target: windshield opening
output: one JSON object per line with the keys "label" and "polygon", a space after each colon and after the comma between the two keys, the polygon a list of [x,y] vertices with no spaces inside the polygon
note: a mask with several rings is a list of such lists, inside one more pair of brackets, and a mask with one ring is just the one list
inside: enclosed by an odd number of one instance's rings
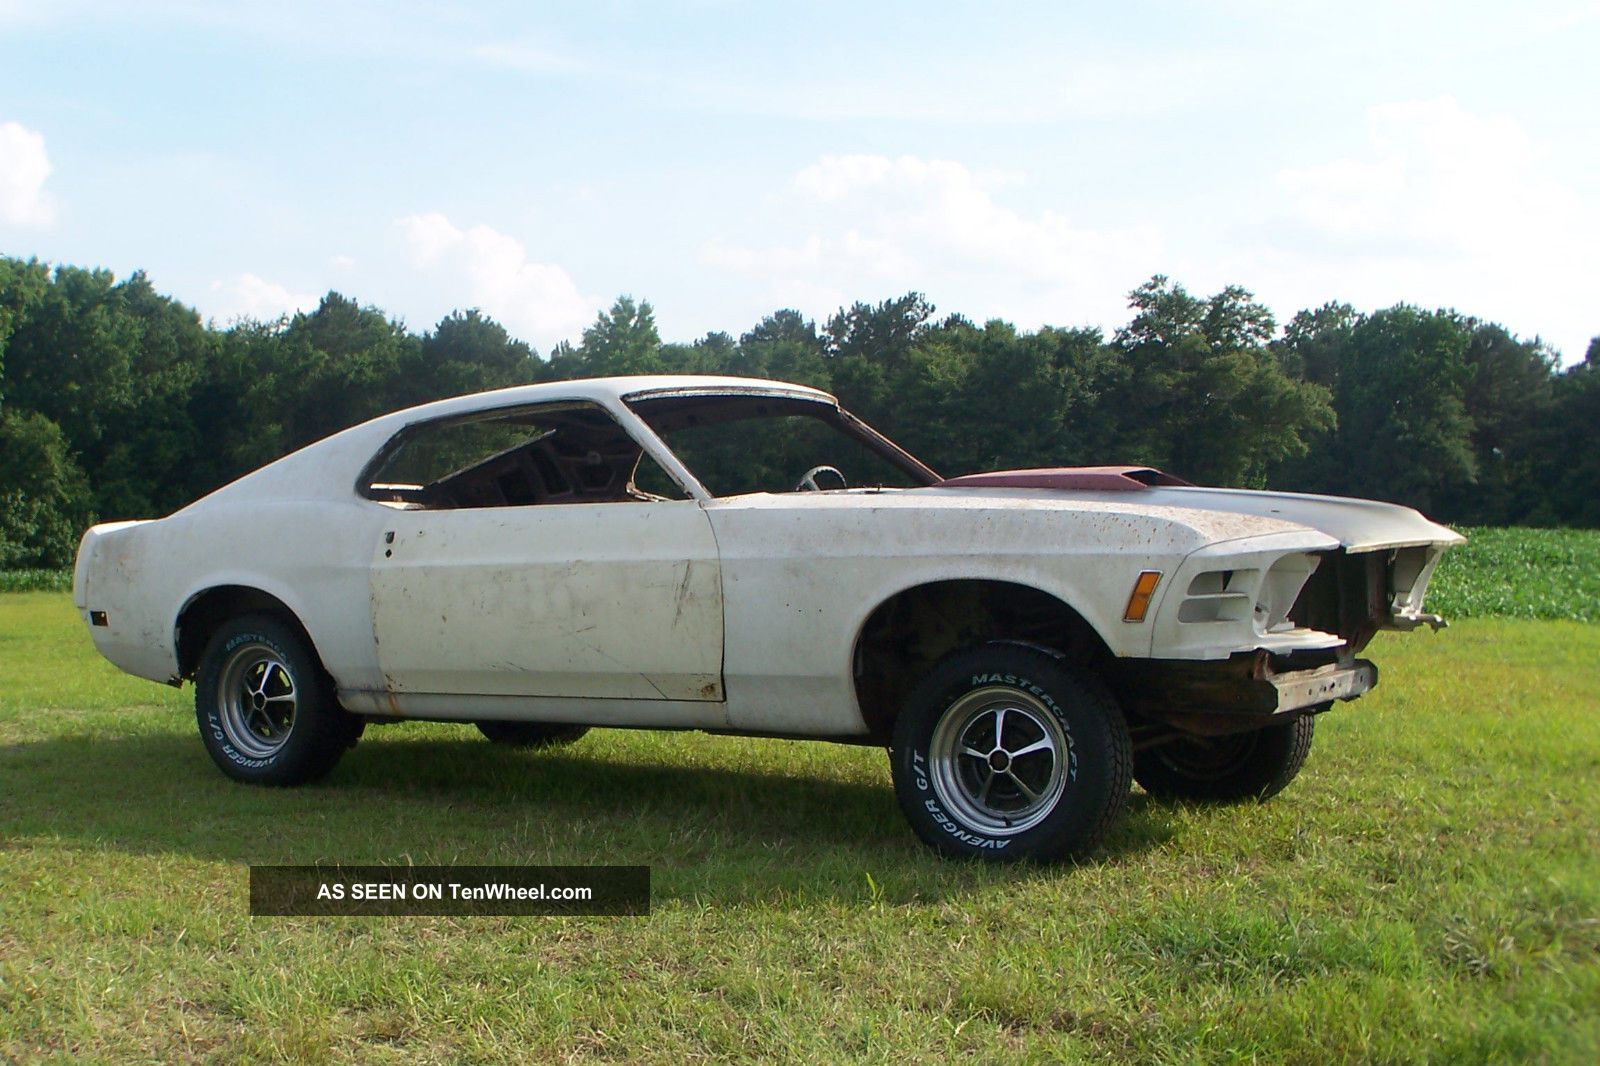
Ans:
{"label": "windshield opening", "polygon": [[[902,449],[832,403],[823,400],[768,395],[682,394],[628,398],[627,403],[655,432],[714,496],[791,492],[806,488],[908,488],[934,484],[940,477]],[[815,473],[803,487],[801,482],[818,467],[832,468]]]}

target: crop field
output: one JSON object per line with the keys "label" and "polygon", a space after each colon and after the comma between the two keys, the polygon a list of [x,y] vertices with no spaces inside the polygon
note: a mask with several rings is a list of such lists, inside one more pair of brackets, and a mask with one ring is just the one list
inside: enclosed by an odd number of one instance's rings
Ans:
{"label": "crop field", "polygon": [[[98,658],[63,591],[0,593],[0,1061],[687,1061],[734,1058],[895,1062],[974,1058],[1008,1061],[1600,1061],[1600,626],[1538,615],[1596,619],[1596,534],[1502,542],[1480,530],[1431,605],[1465,617],[1443,633],[1383,634],[1370,650],[1384,677],[1375,694],[1323,717],[1303,776],[1275,801],[1226,808],[1162,804],[1136,793],[1128,820],[1092,859],[1059,868],[994,868],[938,861],[918,846],[896,808],[884,754],[874,748],[603,730],[558,753],[520,753],[487,745],[470,727],[422,724],[374,728],[324,783],[290,791],[235,786],[213,769],[196,736],[191,695],[124,676]],[[249,918],[248,864],[321,862],[550,864],[637,863],[653,867],[652,914],[639,918]],[[1553,554],[1551,580],[1496,577],[1529,552]]]}
{"label": "crop field", "polygon": [[1445,555],[1428,593],[1428,607],[1450,618],[1483,617],[1489,616],[1600,621],[1600,530],[1463,528],[1468,542]]}

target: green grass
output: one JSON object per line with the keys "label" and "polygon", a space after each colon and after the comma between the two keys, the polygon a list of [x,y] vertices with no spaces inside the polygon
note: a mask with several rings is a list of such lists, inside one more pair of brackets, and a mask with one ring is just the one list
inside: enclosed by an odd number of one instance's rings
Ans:
{"label": "green grass", "polygon": [[42,591],[55,591],[60,592],[71,591],[71,570],[26,569],[28,570],[0,570],[0,593]]}
{"label": "green grass", "polygon": [[[123,676],[97,658],[63,594],[0,595],[0,1060],[447,1062],[615,1059],[679,1062],[725,1057],[904,1062],[968,1057],[1013,1061],[1597,1061],[1600,1045],[1600,625],[1471,619],[1442,634],[1383,635],[1372,649],[1385,674],[1379,691],[1322,719],[1308,770],[1275,802],[1231,808],[1166,806],[1136,794],[1128,821],[1092,861],[1054,869],[994,868],[937,861],[915,844],[895,807],[883,752],[822,744],[604,731],[556,754],[518,754],[487,745],[467,727],[412,725],[374,729],[322,785],[273,791],[230,784],[209,763],[196,736],[189,695]],[[248,918],[247,864],[320,861],[440,863],[644,863],[655,871],[649,918]]]}
{"label": "green grass", "polygon": [[1489,616],[1600,621],[1600,530],[1497,528],[1462,528],[1469,543],[1451,550],[1443,559],[1427,594],[1428,608],[1451,618]]}

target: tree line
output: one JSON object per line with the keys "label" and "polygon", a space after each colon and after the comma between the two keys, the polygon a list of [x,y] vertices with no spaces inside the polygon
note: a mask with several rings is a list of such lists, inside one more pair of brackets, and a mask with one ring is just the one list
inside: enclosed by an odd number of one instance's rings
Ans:
{"label": "tree line", "polygon": [[90,521],[163,515],[273,458],[375,415],[440,397],[528,382],[628,373],[728,373],[796,381],[821,387],[947,475],[984,469],[1103,463],[1148,464],[1196,482],[1349,494],[1400,501],[1455,523],[1600,526],[1600,337],[1591,342],[1584,361],[1564,370],[1548,347],[1466,314],[1403,305],[1366,313],[1337,302],[1297,313],[1284,327],[1242,287],[1202,297],[1159,275],[1130,293],[1130,320],[1109,336],[1092,328],[1017,329],[1004,321],[942,316],[920,293],[841,309],[820,324],[792,310],[776,311],[739,336],[716,331],[690,343],[662,343],[649,303],[622,296],[572,344],[562,343],[544,357],[478,310],[456,311],[420,334],[376,308],[331,291],[313,312],[217,327],[155,288],[141,271],[119,281],[110,272],[0,257],[0,568],[66,566]]}

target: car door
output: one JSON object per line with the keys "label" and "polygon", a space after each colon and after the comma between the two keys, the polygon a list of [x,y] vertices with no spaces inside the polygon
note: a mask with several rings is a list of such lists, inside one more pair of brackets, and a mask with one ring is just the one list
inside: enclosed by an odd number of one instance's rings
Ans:
{"label": "car door", "polygon": [[371,564],[373,626],[379,663],[389,692],[509,696],[696,701],[722,700],[723,617],[718,555],[710,523],[698,501],[632,497],[599,502],[574,500],[440,509],[392,504]]}

